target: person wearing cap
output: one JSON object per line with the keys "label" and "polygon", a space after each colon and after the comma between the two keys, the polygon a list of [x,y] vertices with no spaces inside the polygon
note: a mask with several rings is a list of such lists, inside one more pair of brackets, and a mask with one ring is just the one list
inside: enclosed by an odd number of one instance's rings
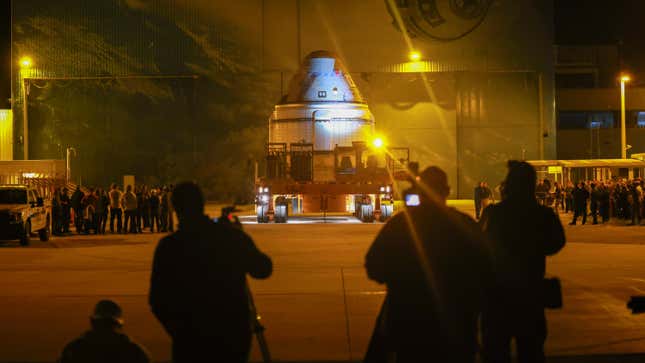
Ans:
{"label": "person wearing cap", "polygon": [[111,363],[115,362],[124,363],[147,363],[151,361],[145,349],[131,339],[121,331],[124,323],[120,306],[111,300],[101,300],[97,304],[90,319],[91,329],[80,337],[66,345],[59,359],[59,363]]}
{"label": "person wearing cap", "polygon": [[488,363],[511,362],[511,340],[515,340],[519,362],[545,362],[544,345],[547,333],[544,309],[550,299],[561,292],[545,288],[546,257],[555,254],[565,246],[565,237],[563,228],[559,218],[552,208],[539,204],[535,194],[536,182],[536,171],[529,163],[522,161],[509,161],[502,201],[485,209],[480,221],[492,259],[494,275],[488,287],[486,302],[482,317],[483,362]]}
{"label": "person wearing cap", "polygon": [[225,223],[216,223],[204,214],[204,197],[199,187],[193,183],[187,182],[179,184],[174,188],[171,200],[179,220],[178,230],[160,241],[155,251],[153,262],[149,295],[149,302],[152,311],[172,339],[172,362],[177,363],[188,363],[220,361],[229,363],[248,362],[251,342],[251,320],[246,279],[247,273],[256,278],[268,278],[272,272],[272,260],[258,249],[251,238],[239,228]]}
{"label": "person wearing cap", "polygon": [[[450,190],[445,172],[437,167],[429,167],[421,173],[415,187],[407,193],[419,194],[420,203],[393,216],[384,226],[369,249],[365,258],[365,268],[370,279],[387,285],[387,295],[368,352],[376,351],[381,356],[365,356],[365,362],[382,361],[395,355],[398,363],[427,361],[431,359],[438,362],[474,362],[477,350],[477,319],[482,307],[485,282],[490,273],[489,265],[478,225],[471,217],[447,206],[446,201]],[[388,346],[386,352],[378,347]]]}

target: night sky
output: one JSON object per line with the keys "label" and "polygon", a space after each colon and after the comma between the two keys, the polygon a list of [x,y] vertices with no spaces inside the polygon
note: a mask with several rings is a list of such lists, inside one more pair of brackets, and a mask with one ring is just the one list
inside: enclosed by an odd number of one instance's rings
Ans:
{"label": "night sky", "polygon": [[622,42],[621,53],[624,69],[630,72],[645,75],[645,41],[643,37],[645,25],[645,1],[641,0],[555,0],[555,14],[556,44],[618,44]]}

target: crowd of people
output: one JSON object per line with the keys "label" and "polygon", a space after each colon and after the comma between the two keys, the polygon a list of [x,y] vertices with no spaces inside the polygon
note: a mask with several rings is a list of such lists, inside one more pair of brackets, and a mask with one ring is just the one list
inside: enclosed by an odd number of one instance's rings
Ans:
{"label": "crowd of people", "polygon": [[639,179],[618,179],[614,180],[595,180],[581,181],[576,184],[569,182],[565,185],[555,182],[552,187],[545,180],[538,185],[538,199],[551,206],[558,212],[573,213],[573,218],[569,225],[576,225],[579,217],[584,225],[588,216],[592,216],[592,224],[605,223],[609,222],[612,218],[618,221],[625,221],[629,225],[639,225],[645,214],[644,205],[643,181]]}
{"label": "crowd of people", "polygon": [[107,229],[112,233],[141,233],[148,229],[151,233],[173,231],[174,227],[173,210],[171,199],[173,185],[153,188],[143,185],[139,185],[133,188],[129,184],[123,193],[116,184],[112,184],[108,191],[102,188],[89,188],[84,192],[79,185],[71,194],[67,187],[57,188],[54,192],[52,198],[52,231],[54,235],[63,235],[71,233],[70,226],[74,225],[76,233],[83,234],[105,234]]}
{"label": "crowd of people", "polygon": [[[553,208],[556,213],[573,214],[570,225],[576,225],[580,219],[582,224],[587,224],[587,217],[591,217],[592,224],[607,223],[612,219],[617,222],[621,221],[628,225],[640,225],[645,216],[645,186],[643,180],[638,178],[632,179],[617,178],[610,180],[588,180],[575,183],[571,181],[566,183],[552,182],[548,179],[544,179],[537,182],[535,196],[539,204]],[[480,182],[474,190],[475,216],[477,220],[488,204],[494,203],[494,193],[488,186],[486,182]],[[504,187],[502,182],[496,191]]]}
{"label": "crowd of people", "polygon": [[[478,353],[484,363],[511,362],[511,342],[515,340],[518,361],[522,363],[545,362],[544,345],[547,335],[545,309],[562,307],[562,295],[559,280],[545,277],[546,257],[555,254],[565,246],[565,237],[561,222],[554,210],[536,202],[536,171],[526,162],[509,162],[509,173],[501,191],[502,201],[484,208],[479,224],[469,216],[446,205],[450,189],[446,173],[435,166],[422,171],[409,193],[419,196],[420,203],[393,216],[381,229],[365,255],[365,269],[369,278],[388,287],[364,362],[369,363],[392,361],[399,363],[414,363],[425,361],[475,363]],[[249,293],[246,276],[262,279],[271,277],[273,266],[270,257],[260,251],[239,224],[235,224],[224,218],[216,222],[204,214],[204,198],[198,186],[192,183],[180,183],[172,193],[172,202],[180,223],[177,231],[161,239],[154,253],[149,293],[150,308],[172,340],[172,361],[178,363],[214,361],[248,363],[252,335]],[[149,362],[149,357],[143,348],[133,343],[121,330],[123,323],[120,307],[115,302],[105,301],[98,304],[91,319],[93,329],[64,348],[61,363],[100,361]],[[136,193],[126,189],[126,194],[117,198],[120,207],[136,200]]]}

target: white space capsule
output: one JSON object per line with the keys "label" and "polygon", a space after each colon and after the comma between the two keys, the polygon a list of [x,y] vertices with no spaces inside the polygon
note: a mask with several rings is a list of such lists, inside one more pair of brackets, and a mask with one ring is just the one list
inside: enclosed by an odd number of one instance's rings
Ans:
{"label": "white space capsule", "polygon": [[331,151],[337,146],[352,146],[352,142],[362,141],[367,143],[373,133],[374,123],[372,114],[349,74],[337,56],[328,51],[315,51],[308,55],[303,62],[299,71],[291,80],[288,93],[275,108],[269,121],[269,142],[290,144],[299,143],[312,143],[316,151]]}

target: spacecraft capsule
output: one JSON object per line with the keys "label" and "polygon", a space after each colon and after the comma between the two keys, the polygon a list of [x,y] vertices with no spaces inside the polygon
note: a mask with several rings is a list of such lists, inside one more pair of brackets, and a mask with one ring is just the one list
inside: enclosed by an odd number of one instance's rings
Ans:
{"label": "spacecraft capsule", "polygon": [[269,143],[312,143],[316,151],[331,151],[336,146],[352,146],[352,142],[367,142],[373,133],[374,124],[373,117],[366,103],[345,67],[336,55],[327,51],[314,51],[306,57],[297,73],[290,82],[288,92],[276,106],[269,121]]}

